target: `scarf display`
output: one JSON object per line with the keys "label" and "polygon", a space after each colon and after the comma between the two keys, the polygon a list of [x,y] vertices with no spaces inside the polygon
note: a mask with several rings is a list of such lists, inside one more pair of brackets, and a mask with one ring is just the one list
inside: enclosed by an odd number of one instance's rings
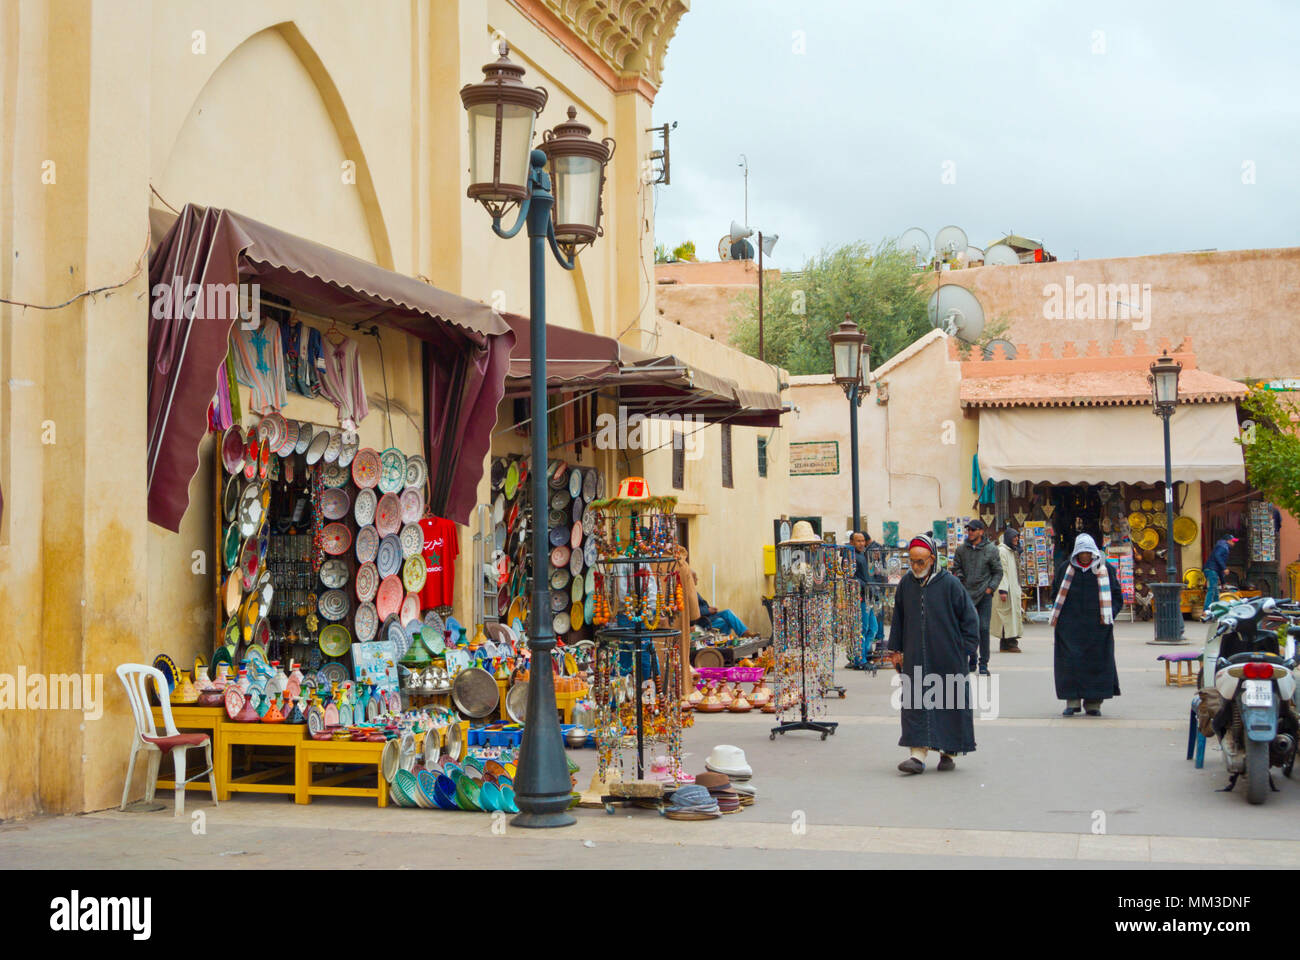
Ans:
{"label": "scarf display", "polygon": [[1106,561],[1089,534],[1080,534],[1076,539],[1058,594],[1054,601],[1049,621],[1049,625],[1055,625],[1069,591],[1076,568],[1082,568],[1075,558],[1082,552],[1091,553],[1095,560],[1088,567],[1097,579],[1102,623],[1108,625],[1113,623],[1112,603],[1109,576],[1106,570]]}

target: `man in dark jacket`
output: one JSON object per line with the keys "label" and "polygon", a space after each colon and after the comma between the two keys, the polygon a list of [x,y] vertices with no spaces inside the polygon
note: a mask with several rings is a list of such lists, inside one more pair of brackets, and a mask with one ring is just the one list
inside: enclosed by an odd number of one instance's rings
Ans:
{"label": "man in dark jacket", "polygon": [[[985,525],[979,518],[973,518],[967,524],[968,537],[955,551],[952,572],[965,588],[977,613],[979,626],[978,670],[981,675],[989,675],[988,665],[990,654],[989,634],[993,594],[1002,578],[1002,566],[996,544],[986,541],[984,537]],[[973,654],[971,666],[973,670],[976,665]]]}
{"label": "man in dark jacket", "polygon": [[871,647],[877,639],[883,638],[883,628],[875,614],[870,593],[870,587],[875,581],[871,568],[875,552],[869,535],[863,531],[854,531],[849,539],[855,551],[855,566],[854,577],[860,585],[862,635],[863,639],[861,657],[865,660]]}
{"label": "man in dark jacket", "polygon": [[1231,548],[1238,542],[1238,538],[1230,533],[1226,533],[1216,543],[1209,558],[1205,564],[1203,571],[1206,577],[1206,587],[1204,608],[1208,609],[1210,605],[1218,600],[1219,592],[1225,574]]}
{"label": "man in dark jacket", "polygon": [[897,767],[905,774],[922,774],[929,748],[940,751],[939,771],[954,769],[953,754],[975,751],[972,704],[968,668],[978,646],[979,619],[969,597],[956,578],[935,564],[937,550],[933,540],[924,534],[911,539],[908,550],[910,571],[898,584],[887,649],[902,653],[902,733],[898,745],[910,748],[911,755]]}

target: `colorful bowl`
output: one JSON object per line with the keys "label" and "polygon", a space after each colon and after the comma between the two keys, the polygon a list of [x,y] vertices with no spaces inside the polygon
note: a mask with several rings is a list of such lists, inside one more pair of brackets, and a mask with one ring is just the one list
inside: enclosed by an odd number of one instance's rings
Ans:
{"label": "colorful bowl", "polygon": [[482,782],[479,793],[478,801],[483,810],[490,812],[502,810],[502,796],[498,788],[492,782]]}
{"label": "colorful bowl", "polygon": [[435,782],[435,800],[440,808],[446,810],[460,810],[459,805],[456,801],[456,787],[448,777],[439,774]]}
{"label": "colorful bowl", "polygon": [[458,805],[464,810],[471,811],[483,810],[479,800],[481,789],[479,783],[466,776],[461,776],[456,782],[456,797]]}
{"label": "colorful bowl", "polygon": [[519,812],[515,799],[515,794],[512,786],[499,787],[501,796],[502,805],[501,809],[505,812],[514,814]]}

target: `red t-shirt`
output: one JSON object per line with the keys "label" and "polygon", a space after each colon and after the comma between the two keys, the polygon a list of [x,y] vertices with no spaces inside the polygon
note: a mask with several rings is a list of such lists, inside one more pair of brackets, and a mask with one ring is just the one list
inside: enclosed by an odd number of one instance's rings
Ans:
{"label": "red t-shirt", "polygon": [[455,522],[439,517],[425,517],[419,521],[423,534],[423,554],[426,562],[427,580],[421,592],[422,609],[428,609],[453,605],[455,559],[458,554],[458,536]]}

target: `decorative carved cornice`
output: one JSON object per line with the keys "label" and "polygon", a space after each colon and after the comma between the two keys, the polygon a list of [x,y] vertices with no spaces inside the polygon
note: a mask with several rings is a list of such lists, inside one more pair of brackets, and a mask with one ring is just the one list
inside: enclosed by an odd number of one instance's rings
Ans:
{"label": "decorative carved cornice", "polygon": [[612,89],[619,91],[637,89],[650,100],[660,86],[667,47],[683,14],[689,10],[689,0],[510,0],[518,9],[590,68]]}

